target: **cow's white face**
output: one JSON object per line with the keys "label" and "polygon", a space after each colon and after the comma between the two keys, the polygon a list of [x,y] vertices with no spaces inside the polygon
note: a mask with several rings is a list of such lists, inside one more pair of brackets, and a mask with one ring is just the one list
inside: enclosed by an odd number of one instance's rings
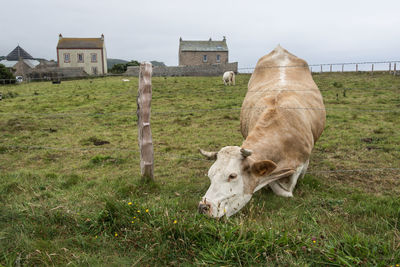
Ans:
{"label": "cow's white face", "polygon": [[202,199],[199,204],[199,212],[203,213],[215,218],[219,218],[225,215],[228,217],[234,214],[247,204],[251,198],[260,176],[266,175],[274,170],[277,166],[271,161],[267,161],[253,162],[247,157],[251,155],[251,151],[242,149],[237,146],[228,146],[221,149],[218,153],[201,151],[203,155],[216,160],[209,170],[208,175],[211,181],[211,185]]}

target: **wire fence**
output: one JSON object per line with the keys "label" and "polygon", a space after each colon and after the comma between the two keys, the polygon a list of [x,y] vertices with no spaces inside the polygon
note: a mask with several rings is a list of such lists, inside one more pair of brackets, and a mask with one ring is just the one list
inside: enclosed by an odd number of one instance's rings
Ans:
{"label": "wire fence", "polygon": [[[0,151],[5,152],[27,150],[41,150],[58,151],[81,152],[90,151],[97,152],[101,151],[118,152],[139,153],[138,149],[125,148],[93,147],[62,147],[42,146],[0,145]],[[136,112],[65,112],[61,113],[53,112],[25,113],[14,113],[0,112],[1,115],[28,117],[32,116],[39,117],[56,117],[61,118],[75,116],[90,116],[94,117],[113,116],[136,116]],[[377,108],[367,108],[325,107],[278,106],[277,109],[290,110],[297,110],[301,111],[310,110],[322,111],[327,110],[350,112],[379,113],[400,112],[400,108],[389,108],[385,109]],[[389,72],[396,73],[396,65],[399,61],[379,61],[375,62],[339,63],[331,63],[290,66],[265,66],[261,68],[305,68],[320,67],[322,73],[323,67],[329,66],[332,72],[332,66],[342,66],[343,72],[343,66],[352,65],[356,65],[358,71],[358,65],[377,64],[389,64]],[[151,114],[156,116],[161,115],[170,115],[174,114],[181,115],[187,113],[217,112],[220,111],[239,111],[243,109],[239,106],[235,107],[186,108],[164,111],[154,110]],[[356,172],[399,172],[400,168],[396,168],[391,166],[380,168],[337,169],[329,170],[310,170],[306,173],[313,174],[347,173]],[[170,159],[185,160],[193,160],[208,161],[201,157],[189,155],[179,155],[168,152],[156,151],[156,155],[164,156]],[[319,91],[344,90],[354,91],[359,90],[364,92],[367,90],[400,90],[400,87],[358,88],[324,88]],[[314,92],[316,88],[292,89],[269,89],[269,91],[299,91],[306,92],[310,91]],[[114,95],[110,95],[110,98],[115,98],[121,96],[129,95],[135,98],[137,97],[133,90]],[[400,151],[400,149],[375,146],[370,148],[387,151]],[[262,111],[269,107],[267,106],[257,106],[249,109]],[[33,93],[34,95],[25,94],[16,96],[23,97],[28,97],[46,96]],[[216,90],[212,90],[212,93],[219,92],[227,93],[227,89],[220,89]],[[252,67],[250,68],[239,68],[240,71],[253,70],[256,68]],[[106,76],[120,76],[125,79],[128,78],[119,74]],[[52,80],[47,78],[43,79],[38,78],[33,80]],[[193,91],[188,90],[188,93],[193,94]],[[254,91],[242,91],[245,93]],[[159,92],[161,96],[164,92]],[[258,90],[254,93],[260,93]],[[205,92],[199,92],[201,95]],[[368,147],[364,149],[370,150]],[[173,94],[171,92],[166,94]]]}
{"label": "wire fence", "polygon": [[[308,68],[312,73],[335,72],[375,72],[380,72],[387,71],[394,75],[398,75],[399,69],[399,60],[390,60],[386,61],[373,61],[353,62],[331,63],[306,64],[290,65],[265,65],[254,67],[241,67],[237,69],[241,73],[250,73],[256,69],[263,69],[286,68]],[[351,66],[351,68],[348,67]]]}
{"label": "wire fence", "polygon": [[17,84],[27,82],[38,82],[42,81],[55,82],[73,80],[79,79],[80,80],[89,80],[102,78],[111,77],[123,77],[127,78],[132,76],[125,75],[122,73],[115,74],[113,73],[108,73],[104,75],[91,75],[69,76],[53,76],[35,77],[16,78],[8,79],[0,79],[0,85],[11,84]]}
{"label": "wire fence", "polygon": [[[254,67],[255,66],[247,67],[237,67],[238,73],[248,74],[256,69],[261,69],[266,68],[270,69],[277,68],[309,68],[311,72],[315,73],[318,72],[343,72],[347,71],[356,72],[363,71],[363,72],[386,71],[396,76],[399,72],[400,65],[399,67],[400,60],[389,60],[385,61],[372,61],[352,62],[330,63],[303,64],[297,65],[269,65]],[[64,80],[85,79],[83,80],[91,79],[109,77],[123,77],[127,79],[132,76],[125,73],[107,73],[106,75],[86,76],[71,76],[29,77],[23,80],[15,78],[16,79],[0,79],[0,85],[20,83],[20,82],[53,81],[58,82]],[[159,72],[157,75],[153,74],[153,77],[159,76],[160,77],[166,77],[171,75],[166,71],[164,72]],[[347,68],[345,71],[345,66],[354,66],[351,70]],[[329,66],[329,70],[325,69]],[[339,69],[336,67],[342,67]]]}
{"label": "wire fence", "polygon": [[[102,96],[103,97],[107,97],[111,99],[128,96],[136,98],[138,93],[132,90],[119,93],[102,94],[100,95],[96,92],[86,92],[82,94],[74,93],[63,94],[57,91],[49,93],[38,92],[36,89],[34,92],[27,94],[23,94],[13,91],[0,92],[2,101],[19,97],[24,98],[56,97],[58,98],[63,97],[67,98],[82,97],[90,98]],[[236,88],[229,87],[224,89],[216,88],[211,88],[211,90],[203,91],[196,91],[185,89],[181,90],[177,89],[173,91],[163,91],[159,90],[152,92],[155,93],[154,97],[164,97],[167,95],[174,96],[177,94],[189,94],[192,96],[201,96],[206,97],[210,94],[221,93],[225,94],[230,93],[246,93],[250,92],[263,94],[265,91],[244,90],[247,89],[239,90]],[[327,87],[318,89],[321,92],[327,92],[336,91],[345,92],[349,91],[353,93],[357,92],[358,93],[362,93],[374,91],[393,91],[400,90],[400,87],[393,86],[389,87]],[[305,88],[301,89],[287,89],[285,87],[277,89],[269,89],[266,91],[291,92],[315,92],[315,88],[309,89]]]}
{"label": "wire fence", "polygon": [[[106,147],[56,147],[52,146],[30,145],[3,145],[2,146],[0,142],[0,149],[9,151],[16,150],[43,150],[66,151],[91,151],[95,152],[102,151],[115,151],[120,152],[118,151],[129,152],[139,152],[139,149],[126,148],[110,147],[112,148]],[[393,151],[400,152],[400,145],[399,148],[376,147],[367,146],[358,150],[363,150],[367,151],[374,150],[378,150]],[[170,152],[166,152],[158,151],[157,154],[179,158],[183,155],[177,155]],[[318,151],[314,151],[313,153],[318,153]],[[203,160],[207,160],[203,158],[199,158]]]}
{"label": "wire fence", "polygon": [[[305,64],[293,65],[278,65],[264,66],[261,68],[299,68],[321,66],[331,66],[354,65],[361,65],[382,64],[392,64],[399,63],[400,61],[400,60],[388,60],[386,61],[371,61],[351,62],[330,63],[318,63],[303,65]],[[256,67],[242,67],[237,69],[243,69],[253,69]]]}
{"label": "wire fence", "polygon": [[[84,116],[94,117],[105,116],[132,116],[136,115],[136,112],[81,112],[59,113],[9,113],[1,112],[0,115],[16,116],[23,117],[59,117]],[[177,114],[179,115],[188,113],[203,112],[228,111],[252,110],[263,111],[271,107],[267,106],[256,106],[258,107],[244,108],[239,107],[227,108],[199,108],[181,109],[166,111],[154,111],[150,114],[155,115],[168,115]],[[348,112],[357,112],[380,113],[389,113],[393,112],[395,113],[400,112],[400,108],[388,109],[377,109],[355,108],[333,107],[290,107],[278,106],[277,109],[288,110],[310,110],[323,111],[328,110]]]}
{"label": "wire fence", "polygon": [[[82,147],[60,147],[38,146],[24,146],[16,145],[14,146],[0,146],[0,150],[29,150],[41,150],[60,151],[79,152],[92,151],[97,152],[102,151],[123,152],[127,152],[134,153],[138,160],[139,149],[119,148],[104,148],[90,147],[86,148]],[[329,174],[352,173],[381,172],[385,172],[400,173],[400,168],[389,166],[388,167],[374,168],[367,168],[345,169],[316,170],[312,169],[307,171],[307,174]],[[188,155],[179,155],[171,153],[166,152],[162,152],[156,151],[156,156],[161,156],[168,157],[168,159],[179,160],[188,160],[197,161],[210,162],[210,160],[203,157]]]}

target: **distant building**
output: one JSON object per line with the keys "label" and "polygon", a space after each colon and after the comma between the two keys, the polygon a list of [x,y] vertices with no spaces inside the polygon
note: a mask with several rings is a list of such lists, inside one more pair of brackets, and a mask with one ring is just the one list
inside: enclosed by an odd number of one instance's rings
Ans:
{"label": "distant building", "polygon": [[104,39],[103,33],[100,38],[64,38],[60,33],[59,38],[57,46],[57,55],[58,67],[62,68],[73,67],[82,67],[85,72],[91,75],[101,75],[107,73],[107,60],[105,44]]}
{"label": "distant building", "polygon": [[39,61],[34,59],[31,55],[18,45],[16,45],[18,46],[7,55],[5,60],[0,61],[0,64],[4,65],[12,71],[15,76],[22,76],[26,77],[27,74],[40,63]]}
{"label": "distant building", "polygon": [[227,64],[229,61],[229,52],[226,41],[224,36],[222,41],[213,41],[211,38],[207,41],[184,41],[180,37],[179,48],[179,66],[207,65],[218,64]]}

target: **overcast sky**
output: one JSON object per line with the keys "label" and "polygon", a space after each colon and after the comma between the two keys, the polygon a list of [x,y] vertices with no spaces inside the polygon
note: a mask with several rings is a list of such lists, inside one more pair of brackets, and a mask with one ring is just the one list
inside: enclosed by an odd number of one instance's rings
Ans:
{"label": "overcast sky", "polygon": [[254,66],[259,58],[280,44],[294,54],[306,60],[310,64],[361,61],[400,60],[400,0],[362,1],[341,0],[329,1],[315,0],[288,1],[248,0],[244,1],[204,0],[200,1],[156,0],[131,1],[115,0],[110,1],[98,0],[34,0],[16,0],[10,1],[0,0],[0,26],[0,55],[7,55],[18,44],[34,57],[56,59],[56,48],[59,32],[65,37],[99,37],[104,32],[108,58],[118,58],[128,60],[155,60],[162,61],[169,65],[177,65],[179,38],[186,40],[220,40],[226,35],[231,62],[238,61],[240,67]]}

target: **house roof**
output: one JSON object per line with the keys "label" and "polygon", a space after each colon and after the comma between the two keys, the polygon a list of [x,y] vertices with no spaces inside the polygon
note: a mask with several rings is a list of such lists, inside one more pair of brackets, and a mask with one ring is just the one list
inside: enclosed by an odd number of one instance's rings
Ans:
{"label": "house roof", "polygon": [[37,60],[33,60],[25,59],[24,61],[30,68],[34,68],[40,64],[41,63]]}
{"label": "house roof", "polygon": [[1,62],[0,60],[0,64],[1,64],[8,68],[11,68],[19,62],[17,61],[12,61],[6,60],[2,60]]}
{"label": "house roof", "polygon": [[[14,67],[20,61],[12,60],[2,60],[1,62],[0,60],[0,64],[3,64],[5,67],[10,68]],[[23,62],[31,68],[35,68],[40,62],[36,60],[30,59],[23,59]]]}
{"label": "house roof", "polygon": [[6,57],[6,60],[11,61],[17,61],[21,58],[26,59],[33,59],[33,57],[27,52],[18,45],[15,49],[10,52]]}
{"label": "house roof", "polygon": [[104,46],[104,39],[102,38],[68,38],[60,37],[57,46],[58,49],[74,49],[78,48],[85,49],[83,48],[89,49],[87,48],[96,49],[102,49]]}
{"label": "house roof", "polygon": [[183,51],[228,51],[228,49],[225,38],[221,41],[213,41],[212,42],[211,37],[209,41],[184,41],[180,38],[180,50]]}

